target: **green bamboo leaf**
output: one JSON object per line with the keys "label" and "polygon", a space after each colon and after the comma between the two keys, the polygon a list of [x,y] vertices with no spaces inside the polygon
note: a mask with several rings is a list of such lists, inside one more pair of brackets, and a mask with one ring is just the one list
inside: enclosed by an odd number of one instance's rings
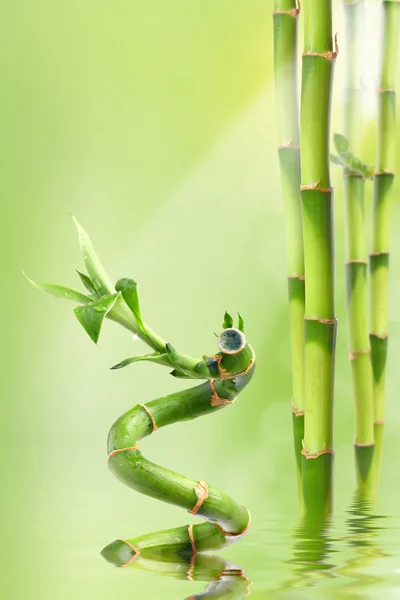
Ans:
{"label": "green bamboo leaf", "polygon": [[239,331],[244,332],[244,322],[242,317],[239,312],[238,315],[238,327]]}
{"label": "green bamboo leaf", "polygon": [[104,319],[113,307],[121,294],[117,293],[110,295],[106,295],[99,299],[83,306],[77,307],[74,312],[78,320],[93,341],[97,344]]}
{"label": "green bamboo leaf", "polygon": [[115,290],[112,285],[93,247],[91,240],[86,232],[76,219],[72,216],[78,233],[80,246],[83,257],[88,274],[98,295],[102,296],[115,293]]}
{"label": "green bamboo leaf", "polygon": [[231,315],[226,311],[225,310],[224,320],[222,326],[223,329],[233,328],[233,319]]}
{"label": "green bamboo leaf", "polygon": [[23,272],[24,275],[31,284],[35,287],[41,291],[48,293],[54,297],[59,298],[71,300],[80,304],[87,304],[93,301],[91,298],[79,292],[72,289],[66,287],[53,284],[41,283],[35,281],[31,279]]}
{"label": "green bamboo leaf", "polygon": [[334,164],[341,166],[344,166],[342,162],[339,157],[333,154],[330,154],[330,161]]}
{"label": "green bamboo leaf", "polygon": [[133,363],[143,361],[147,361],[166,366],[172,366],[166,354],[156,353],[148,354],[134,356],[126,359],[115,365],[110,370],[115,370],[123,368]]}
{"label": "green bamboo leaf", "polygon": [[122,278],[117,282],[115,287],[117,291],[122,293],[123,298],[130,309],[134,315],[138,325],[141,331],[145,331],[144,325],[142,320],[137,289],[137,284],[134,280],[127,278]]}
{"label": "green bamboo leaf", "polygon": [[347,138],[341,134],[334,134],[334,142],[336,149],[339,154],[345,153],[349,151],[349,142]]}
{"label": "green bamboo leaf", "polygon": [[190,379],[192,378],[185,374],[181,371],[177,369],[175,369],[169,373],[171,375],[176,378],[183,379]]}
{"label": "green bamboo leaf", "polygon": [[81,280],[81,281],[85,287],[90,293],[96,297],[100,297],[99,293],[96,290],[90,278],[85,274],[84,274],[77,270],[77,272]]}

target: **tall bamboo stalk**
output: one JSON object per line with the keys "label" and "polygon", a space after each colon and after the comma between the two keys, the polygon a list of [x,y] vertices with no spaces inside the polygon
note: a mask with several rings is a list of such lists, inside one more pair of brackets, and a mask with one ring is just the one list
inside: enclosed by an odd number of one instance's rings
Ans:
{"label": "tall bamboo stalk", "polygon": [[305,28],[302,79],[300,143],[301,151],[301,189],[306,283],[305,288],[306,301],[305,310],[305,425],[303,455],[303,491],[306,511],[316,510],[329,512],[332,507],[333,445],[333,404],[335,349],[337,323],[334,307],[334,254],[333,231],[333,191],[331,187],[329,153],[331,92],[336,53],[333,48],[331,0],[305,0],[303,4]]}
{"label": "tall bamboo stalk", "polygon": [[302,505],[302,464],[301,453],[304,434],[304,317],[305,295],[303,241],[301,215],[300,188],[301,179],[300,172],[300,152],[297,77],[297,25],[299,10],[296,5],[296,0],[275,0],[273,19],[274,23],[274,63],[278,141],[278,151],[280,166],[283,198],[285,211],[288,272],[288,285],[291,341],[292,377],[293,397],[292,402],[293,426],[299,499]]}
{"label": "tall bamboo stalk", "polygon": [[371,323],[372,329],[370,336],[374,382],[374,407],[376,454],[376,473],[379,480],[380,461],[384,420],[385,388],[388,339],[388,284],[390,213],[395,170],[396,122],[396,94],[395,90],[396,74],[396,58],[400,33],[400,0],[387,0],[382,2],[383,12],[382,46],[378,94],[378,138],[377,157],[374,194],[373,248],[370,257],[371,289]]}
{"label": "tall bamboo stalk", "polygon": [[[351,362],[355,408],[355,444],[357,479],[359,488],[372,489],[374,485],[373,470],[374,437],[373,394],[373,380],[368,329],[367,302],[367,259],[364,196],[364,177],[360,172],[344,168],[344,191],[346,234],[346,263],[347,307],[349,338],[349,354]],[[346,74],[345,79],[343,128],[353,154],[359,157],[362,153],[362,121],[363,87],[362,83],[364,59],[365,19],[365,0],[344,0],[344,7],[346,30],[345,40],[346,44],[345,54]]]}

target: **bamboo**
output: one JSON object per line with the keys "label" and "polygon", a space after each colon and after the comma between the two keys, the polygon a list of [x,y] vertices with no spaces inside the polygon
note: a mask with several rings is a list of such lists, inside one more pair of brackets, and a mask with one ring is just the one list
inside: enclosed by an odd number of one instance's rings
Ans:
{"label": "bamboo", "polygon": [[302,183],[301,188],[306,283],[305,288],[306,301],[305,308],[305,425],[303,455],[303,493],[306,512],[330,512],[332,505],[333,446],[333,402],[335,346],[337,321],[334,310],[333,194],[330,179],[329,150],[330,124],[330,106],[335,52],[333,48],[331,0],[305,0],[303,6],[305,27],[302,77],[300,142],[301,170]]}
{"label": "bamboo", "polygon": [[302,481],[301,452],[304,433],[304,316],[305,294],[303,241],[301,217],[300,188],[300,151],[297,83],[297,24],[299,12],[295,0],[275,0],[273,19],[274,23],[274,63],[278,141],[278,152],[280,165],[282,192],[285,210],[289,305],[290,323],[293,397],[292,402],[293,426],[299,501],[302,506]]}
{"label": "bamboo", "polygon": [[385,392],[388,339],[388,287],[390,215],[395,173],[396,119],[396,71],[398,44],[400,37],[400,2],[396,0],[387,0],[382,3],[383,16],[382,45],[378,94],[378,131],[377,161],[374,188],[373,249],[370,258],[371,293],[371,331],[370,336],[374,382],[374,408],[376,451],[376,477],[379,482],[383,429],[385,414]]}
{"label": "bamboo", "polygon": [[[346,236],[346,265],[347,311],[349,338],[349,355],[352,369],[353,389],[355,408],[355,449],[357,478],[359,489],[373,490],[374,485],[373,454],[374,450],[373,407],[373,380],[368,329],[367,304],[367,256],[364,199],[364,178],[361,173],[346,167],[343,172]],[[345,40],[346,44],[345,55],[346,73],[345,78],[343,128],[353,154],[359,156],[362,152],[362,125],[363,87],[362,83],[364,59],[363,41],[365,37],[365,0],[344,0],[344,7],[346,30]]]}
{"label": "bamboo", "polygon": [[175,377],[207,380],[198,386],[157,399],[147,404],[139,404],[118,419],[111,428],[108,439],[108,464],[111,471],[126,485],[146,495],[184,508],[191,514],[203,517],[207,523],[190,525],[125,540],[118,539],[103,550],[103,556],[120,566],[126,566],[138,558],[152,558],[173,553],[183,553],[193,557],[198,552],[220,548],[244,535],[249,528],[251,519],[249,511],[218,489],[202,481],[195,481],[154,464],[143,457],[138,447],[138,441],[164,426],[208,414],[232,404],[237,396],[253,377],[255,365],[255,355],[243,332],[243,319],[239,316],[238,329],[234,328],[232,316],[225,312],[222,332],[217,339],[219,353],[197,359],[182,354],[149,329],[142,321],[136,282],[125,277],[112,286],[85,231],[77,223],[83,256],[89,275],[80,274],[81,280],[91,295],[87,296],[73,290],[48,284],[33,284],[54,296],[73,300],[81,304],[74,311],[80,323],[93,341],[97,343],[103,321],[107,316],[139,334],[157,352],[124,360],[114,367],[119,369],[137,361],[146,360],[171,368]]}

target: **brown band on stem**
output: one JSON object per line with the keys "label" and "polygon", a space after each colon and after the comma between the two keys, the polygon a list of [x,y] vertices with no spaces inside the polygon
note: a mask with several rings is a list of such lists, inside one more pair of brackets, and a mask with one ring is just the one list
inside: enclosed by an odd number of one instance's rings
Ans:
{"label": "brown band on stem", "polygon": [[304,409],[300,409],[296,407],[294,402],[294,398],[292,398],[292,412],[295,416],[296,417],[300,417],[304,416],[305,412]]}
{"label": "brown band on stem", "polygon": [[320,182],[319,181],[311,184],[305,185],[301,185],[300,187],[300,191],[317,191],[325,193],[328,193],[333,192],[334,188],[333,187],[325,188],[318,187]]}
{"label": "brown band on stem", "polygon": [[235,398],[231,399],[221,398],[218,394],[215,387],[215,380],[209,380],[210,385],[212,390],[211,403],[211,407],[223,406],[231,404],[235,401]]}
{"label": "brown band on stem", "polygon": [[389,337],[387,332],[380,334],[374,332],[370,332],[370,335],[376,337],[380,339],[387,339]]}
{"label": "brown band on stem", "polygon": [[362,355],[366,355],[370,354],[371,350],[369,347],[368,349],[362,350],[349,350],[349,357],[350,361],[355,360],[358,356]]}
{"label": "brown band on stem", "polygon": [[331,61],[335,59],[337,56],[339,52],[338,41],[337,42],[338,36],[337,32],[334,38],[334,42],[335,50],[333,51],[329,51],[324,53],[320,53],[309,51],[304,52],[302,56],[315,56],[319,57],[324,58]]}
{"label": "brown band on stem", "polygon": [[375,172],[375,176],[388,175],[390,175],[395,176],[395,172],[386,170],[382,170],[382,171]]}
{"label": "brown band on stem", "polygon": [[[228,373],[225,369],[219,367],[220,371],[220,379],[222,380],[233,379],[239,377],[241,377],[249,373],[253,367],[255,363],[255,354],[254,350],[250,344],[247,345],[250,349],[252,353],[252,358],[248,367],[243,371],[239,373],[235,374]],[[217,357],[216,356],[212,358],[216,358],[218,362],[218,358],[219,358],[219,365],[223,357]]]}
{"label": "brown band on stem", "polygon": [[251,524],[251,515],[249,511],[245,506],[241,505],[247,512],[249,517],[249,519],[248,523],[244,529],[240,532],[236,533],[225,532],[218,524],[214,523],[215,527],[217,528],[220,533],[226,537],[236,537],[244,535],[248,530]]}
{"label": "brown band on stem", "polygon": [[191,515],[196,515],[208,497],[208,485],[207,483],[203,481],[199,481],[197,486],[196,486],[194,491],[195,491],[197,497],[197,501],[193,509],[188,511]]}
{"label": "brown band on stem", "polygon": [[332,449],[324,449],[320,451],[316,452],[310,452],[306,449],[303,447],[301,454],[307,459],[316,459],[323,455],[328,454],[335,455],[335,451]]}
{"label": "brown band on stem", "polygon": [[120,566],[122,567],[126,567],[127,566],[136,560],[140,555],[140,550],[129,542],[125,540],[121,539],[118,540],[129,546],[134,552],[134,554],[127,563],[124,564]]}
{"label": "brown band on stem", "polygon": [[295,18],[297,17],[300,11],[300,5],[299,3],[299,8],[295,8],[287,10],[280,9],[276,9],[273,13],[273,15],[278,14],[285,14],[291,16]]}
{"label": "brown band on stem", "polygon": [[383,425],[385,424],[385,420],[383,419],[379,420],[375,420],[374,422],[374,425]]}
{"label": "brown band on stem", "polygon": [[390,254],[390,252],[388,251],[377,251],[369,254],[370,257],[377,256],[382,256],[386,255],[389,256]]}
{"label": "brown band on stem", "polygon": [[379,88],[376,90],[377,94],[390,93],[396,93],[396,90],[393,88]]}
{"label": "brown band on stem", "polygon": [[329,325],[334,325],[338,323],[338,319],[339,318],[335,317],[332,319],[322,318],[316,317],[306,316],[305,315],[304,320],[315,321],[317,321],[322,324]]}
{"label": "brown band on stem", "polygon": [[349,259],[351,260],[345,261],[345,265],[356,264],[363,264],[367,265],[368,263],[367,261],[359,259]]}
{"label": "brown band on stem", "polygon": [[192,553],[189,568],[187,572],[186,571],[187,578],[188,580],[193,582],[194,581],[193,577],[193,573],[195,564],[196,554],[196,550],[194,553],[192,550]]}
{"label": "brown band on stem", "polygon": [[366,443],[362,443],[355,441],[353,445],[356,447],[361,447],[359,448],[366,447],[371,447],[375,446],[375,442],[374,441]]}
{"label": "brown band on stem", "polygon": [[191,524],[189,525],[188,526],[188,534],[191,546],[192,551],[192,555],[196,555],[197,553],[194,537],[193,530],[193,525]]}
{"label": "brown band on stem", "polygon": [[278,145],[278,150],[281,149],[289,148],[291,149],[300,150],[300,146],[298,145],[292,144],[292,140],[289,140]]}
{"label": "brown band on stem", "polygon": [[122,452],[129,451],[133,451],[138,450],[138,445],[137,443],[134,445],[135,446],[118,449],[111,451],[109,455],[107,460],[109,460],[115,455]]}
{"label": "brown band on stem", "polygon": [[303,281],[305,281],[305,276],[301,274],[289,274],[288,277],[288,279],[297,279]]}
{"label": "brown band on stem", "polygon": [[150,418],[152,423],[153,428],[153,432],[157,430],[158,428],[158,427],[152,414],[148,408],[145,404],[141,404],[138,406],[142,407]]}

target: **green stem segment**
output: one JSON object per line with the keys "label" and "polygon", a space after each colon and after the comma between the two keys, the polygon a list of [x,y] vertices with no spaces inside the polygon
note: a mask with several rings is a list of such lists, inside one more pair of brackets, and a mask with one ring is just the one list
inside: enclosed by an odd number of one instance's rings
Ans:
{"label": "green stem segment", "polygon": [[[191,525],[126,540],[117,540],[103,550],[103,555],[109,560],[120,566],[138,557],[154,556],[154,553],[195,553],[219,548],[245,533],[250,523],[250,516],[246,508],[238,504],[223,492],[202,482],[192,480],[155,464],[144,458],[138,448],[137,442],[162,427],[211,413],[233,402],[236,396],[252,378],[254,371],[254,360],[253,351],[247,344],[243,333],[233,329],[227,329],[219,337],[219,346],[222,351],[218,354],[219,378],[212,379],[196,387],[160,398],[145,405],[138,405],[118,419],[111,429],[108,440],[109,467],[119,480],[135,490],[162,501],[177,505],[206,519],[207,523]],[[231,352],[229,337],[235,334],[241,341],[239,352]]]}
{"label": "green stem segment", "polygon": [[333,192],[330,180],[329,147],[331,90],[336,53],[333,48],[331,0],[305,0],[303,4],[305,28],[302,79],[301,114],[301,171],[302,183],[301,190],[306,284],[305,327],[305,424],[303,458],[303,484],[305,508],[307,512],[314,510],[330,512],[332,500],[333,447],[333,403],[336,320],[334,308]]}
{"label": "green stem segment", "polygon": [[301,451],[304,434],[304,317],[305,295],[303,240],[301,217],[300,184],[300,151],[297,83],[297,60],[298,18],[299,10],[296,5],[296,0],[275,0],[273,19],[274,23],[274,63],[279,157],[286,226],[286,238],[288,269],[288,285],[290,320],[293,397],[293,426],[299,496],[302,504],[302,484]]}
{"label": "green stem segment", "polygon": [[388,277],[389,255],[390,214],[395,172],[396,119],[396,93],[395,88],[398,45],[400,38],[400,2],[397,0],[383,1],[383,26],[382,45],[378,99],[378,135],[377,166],[374,187],[373,251],[370,256],[371,290],[371,322],[372,330],[370,335],[374,381],[374,410],[377,450],[376,471],[379,480],[379,458],[381,454],[382,430],[384,419],[385,390],[388,332]]}
{"label": "green stem segment", "polygon": [[[374,486],[373,467],[374,432],[373,427],[373,383],[367,313],[367,261],[364,192],[364,177],[359,173],[346,167],[343,172],[346,236],[346,270],[347,310],[349,337],[349,354],[351,363],[355,409],[355,450],[358,487],[371,490]],[[347,138],[353,153],[357,156],[362,155],[362,124],[364,52],[363,43],[365,36],[365,0],[345,0],[344,5],[346,32],[345,41],[346,71],[345,75],[343,133]]]}

